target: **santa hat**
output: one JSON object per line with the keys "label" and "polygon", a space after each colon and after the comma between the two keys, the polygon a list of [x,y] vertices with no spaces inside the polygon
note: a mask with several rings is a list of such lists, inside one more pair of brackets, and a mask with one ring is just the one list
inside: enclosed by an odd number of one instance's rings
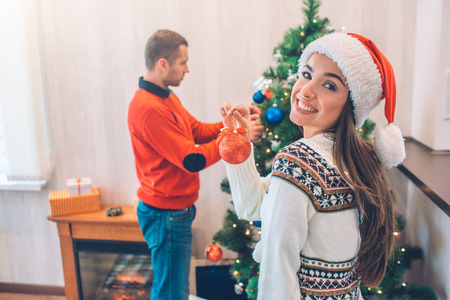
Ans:
{"label": "santa hat", "polygon": [[349,89],[354,111],[355,123],[357,129],[361,127],[368,116],[379,104],[381,100],[385,99],[385,114],[388,124],[376,128],[374,132],[374,148],[377,155],[383,165],[389,168],[400,164],[406,156],[403,137],[399,128],[393,124],[396,100],[396,87],[394,73],[391,64],[371,40],[356,34],[333,33],[324,36],[310,43],[305,49],[299,60],[299,72],[303,69],[311,56],[316,52],[325,55],[333,60],[338,66],[347,82]]}

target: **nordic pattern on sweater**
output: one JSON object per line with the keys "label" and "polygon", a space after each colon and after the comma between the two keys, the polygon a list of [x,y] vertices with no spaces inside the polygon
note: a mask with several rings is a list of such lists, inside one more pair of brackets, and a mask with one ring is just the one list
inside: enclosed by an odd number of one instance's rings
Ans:
{"label": "nordic pattern on sweater", "polygon": [[308,195],[316,210],[320,212],[332,212],[352,208],[357,205],[354,199],[352,190],[350,187],[340,175],[336,169],[328,166],[326,161],[316,152],[304,143],[298,141],[282,149],[277,155],[272,168],[272,175],[286,180],[298,187]]}
{"label": "nordic pattern on sweater", "polygon": [[301,256],[301,267],[298,273],[299,278],[300,290],[303,298],[308,299],[322,299],[333,300],[354,299],[358,299],[359,289],[359,282],[355,277],[354,267],[356,259],[347,262],[335,263],[328,262],[317,259],[313,259]]}
{"label": "nordic pattern on sweater", "polygon": [[[326,160],[318,153],[300,140],[281,150],[277,155],[273,164],[272,176],[280,178],[289,182],[307,194],[317,213],[333,213],[357,207],[352,189],[335,168],[328,165]],[[358,299],[359,293],[359,281],[356,277],[354,268],[356,257],[346,262],[328,262],[315,258],[311,258],[301,255],[301,266],[297,273],[299,281],[301,295],[305,299],[325,299],[329,300],[342,299]]]}

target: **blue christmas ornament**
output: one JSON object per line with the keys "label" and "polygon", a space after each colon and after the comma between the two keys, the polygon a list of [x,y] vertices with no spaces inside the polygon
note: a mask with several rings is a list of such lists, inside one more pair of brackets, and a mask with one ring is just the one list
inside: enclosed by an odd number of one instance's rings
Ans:
{"label": "blue christmas ornament", "polygon": [[279,124],[282,121],[283,117],[283,112],[277,107],[272,107],[268,109],[267,109],[264,116],[267,122],[273,125]]}
{"label": "blue christmas ornament", "polygon": [[258,91],[253,95],[253,99],[255,103],[259,104],[263,102],[264,102],[265,98],[265,97],[260,90]]}
{"label": "blue christmas ornament", "polygon": [[255,227],[261,227],[261,221],[257,220],[253,221],[252,222]]}

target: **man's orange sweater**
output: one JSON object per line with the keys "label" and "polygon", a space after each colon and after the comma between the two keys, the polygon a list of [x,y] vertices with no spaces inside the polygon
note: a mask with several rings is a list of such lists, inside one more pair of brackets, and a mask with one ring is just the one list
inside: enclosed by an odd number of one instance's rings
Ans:
{"label": "man's orange sweater", "polygon": [[199,171],[220,160],[218,148],[215,140],[223,126],[222,122],[211,124],[200,123],[184,108],[176,95],[141,78],[139,82],[139,88],[129,106],[128,117],[128,123],[135,160],[137,175],[140,182],[140,187],[137,192],[137,196],[145,203],[161,209],[183,209],[192,205],[198,199],[199,181]]}

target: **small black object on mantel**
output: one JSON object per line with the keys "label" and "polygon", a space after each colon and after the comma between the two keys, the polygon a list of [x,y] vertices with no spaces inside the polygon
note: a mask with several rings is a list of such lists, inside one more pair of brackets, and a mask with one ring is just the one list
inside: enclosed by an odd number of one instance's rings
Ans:
{"label": "small black object on mantel", "polygon": [[115,207],[111,207],[105,210],[105,215],[109,217],[118,216],[123,214],[122,210],[123,209],[119,206]]}

